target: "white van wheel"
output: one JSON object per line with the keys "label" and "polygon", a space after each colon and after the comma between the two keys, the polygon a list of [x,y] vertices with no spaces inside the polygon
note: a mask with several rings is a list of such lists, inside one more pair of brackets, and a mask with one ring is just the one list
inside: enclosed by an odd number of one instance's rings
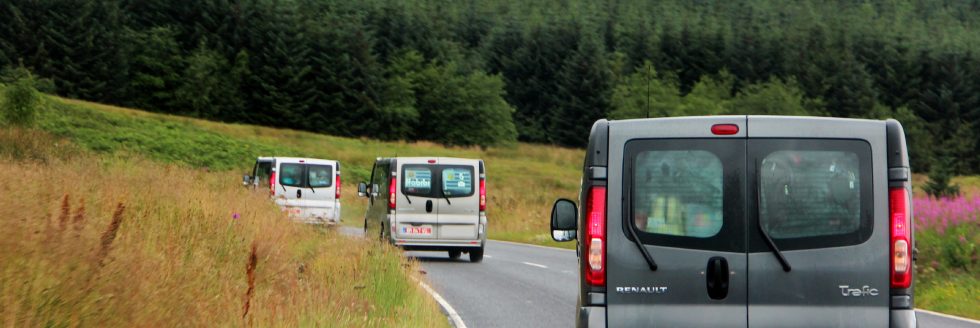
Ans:
{"label": "white van wheel", "polygon": [[480,248],[471,250],[469,252],[469,257],[471,262],[477,263],[482,261],[484,253],[484,248],[482,245]]}

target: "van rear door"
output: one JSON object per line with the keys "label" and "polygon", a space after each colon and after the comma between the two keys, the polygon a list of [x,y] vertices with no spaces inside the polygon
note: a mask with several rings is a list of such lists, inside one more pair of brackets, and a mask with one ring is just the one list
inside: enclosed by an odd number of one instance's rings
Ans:
{"label": "van rear door", "polygon": [[437,215],[440,203],[436,197],[438,168],[436,159],[414,158],[398,158],[397,163],[398,168],[397,177],[397,193],[395,217],[395,239],[433,239],[437,237]]}
{"label": "van rear door", "polygon": [[[621,158],[622,162],[610,160],[608,169],[607,220],[606,278],[605,297],[607,326],[658,326],[747,327],[747,270],[745,235],[745,116],[713,117],[611,122],[609,130],[609,159]],[[651,269],[632,238],[633,231],[657,264],[656,271]],[[715,124],[728,124],[724,135],[715,135],[711,130]],[[585,302],[601,302],[602,298],[589,296]],[[621,187],[613,181],[623,181]]]}
{"label": "van rear door", "polygon": [[277,164],[278,166],[276,178],[276,201],[280,206],[284,206],[291,216],[299,214],[300,209],[296,207],[297,200],[302,198],[304,191],[302,190],[306,184],[306,179],[305,164],[301,163],[297,160],[287,159],[280,159]]}
{"label": "van rear door", "polygon": [[479,181],[478,162],[474,160],[470,160],[451,158],[440,158],[438,162],[440,171],[439,175],[438,206],[438,235],[440,239],[477,239],[479,221],[479,202],[478,185]]}
{"label": "van rear door", "polygon": [[[884,122],[877,121],[749,116],[748,121],[748,213],[748,326],[761,327],[844,326],[880,327],[889,325],[889,260],[885,126]],[[790,267],[784,268],[765,239],[767,234]]]}

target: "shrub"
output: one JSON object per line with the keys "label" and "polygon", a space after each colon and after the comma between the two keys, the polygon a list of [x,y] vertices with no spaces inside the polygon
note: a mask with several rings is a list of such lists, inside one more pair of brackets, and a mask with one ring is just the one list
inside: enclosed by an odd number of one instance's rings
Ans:
{"label": "shrub", "polygon": [[936,198],[949,197],[956,197],[960,195],[959,186],[949,184],[953,174],[952,169],[953,159],[949,157],[943,157],[931,169],[929,175],[929,181],[922,189],[929,195]]}
{"label": "shrub", "polygon": [[32,75],[23,67],[13,71],[15,79],[12,83],[4,88],[3,93],[3,99],[0,105],[0,114],[2,114],[3,120],[9,124],[26,127],[34,126],[41,106],[41,96],[36,87],[36,82]]}

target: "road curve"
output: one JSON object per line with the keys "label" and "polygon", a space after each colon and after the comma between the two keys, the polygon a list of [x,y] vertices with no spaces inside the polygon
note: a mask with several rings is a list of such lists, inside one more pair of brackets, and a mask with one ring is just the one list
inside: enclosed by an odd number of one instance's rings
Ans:
{"label": "road curve", "polygon": [[[455,310],[468,328],[494,327],[573,327],[574,323],[578,277],[575,251],[490,240],[487,245],[484,262],[471,264],[465,254],[458,260],[449,260],[447,252],[406,252],[406,256],[418,260],[422,265],[430,284]],[[918,327],[980,328],[980,322],[958,318],[930,312],[917,311]],[[362,235],[359,228],[341,227],[342,232],[349,235]]]}

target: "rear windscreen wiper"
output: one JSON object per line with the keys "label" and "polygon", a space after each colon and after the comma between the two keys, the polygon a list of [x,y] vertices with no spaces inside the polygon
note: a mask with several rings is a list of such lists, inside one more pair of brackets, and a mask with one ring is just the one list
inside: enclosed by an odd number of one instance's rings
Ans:
{"label": "rear windscreen wiper", "polygon": [[634,243],[640,251],[648,265],[651,271],[655,271],[659,268],[655,261],[649,253],[638,236],[635,230],[633,222],[628,222],[628,220],[624,219],[623,222],[630,234]]}
{"label": "rear windscreen wiper", "polygon": [[403,193],[404,197],[405,197],[409,204],[412,204],[412,202],[408,195],[409,194]]}
{"label": "rear windscreen wiper", "polygon": [[441,192],[443,196],[443,198],[447,201],[448,205],[451,205],[450,199],[449,198],[447,194],[446,195],[444,188]]}
{"label": "rear windscreen wiper", "polygon": [[315,189],[314,187],[310,185],[310,186],[307,187],[315,194],[316,192],[315,193]]}
{"label": "rear windscreen wiper", "polygon": [[771,249],[785,272],[791,272],[791,267],[771,238],[763,226],[761,218],[762,205],[761,197],[762,199],[762,173],[760,170],[760,161],[756,161],[757,189],[757,222],[760,232],[767,244]]}

